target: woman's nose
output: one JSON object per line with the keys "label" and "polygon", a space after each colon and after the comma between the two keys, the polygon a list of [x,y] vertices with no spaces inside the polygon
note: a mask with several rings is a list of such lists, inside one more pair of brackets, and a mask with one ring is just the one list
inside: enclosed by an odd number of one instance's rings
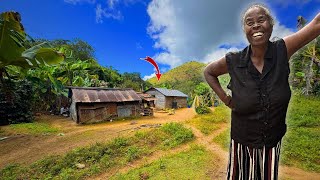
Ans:
{"label": "woman's nose", "polygon": [[253,26],[251,27],[256,28],[257,28],[261,26],[261,24],[257,22],[254,22]]}

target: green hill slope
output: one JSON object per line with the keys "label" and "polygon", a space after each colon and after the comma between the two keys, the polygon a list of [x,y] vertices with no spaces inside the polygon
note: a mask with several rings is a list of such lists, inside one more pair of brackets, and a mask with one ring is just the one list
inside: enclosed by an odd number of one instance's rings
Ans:
{"label": "green hill slope", "polygon": [[[196,86],[200,83],[202,82],[206,82],[203,75],[203,71],[206,65],[206,64],[194,61],[192,61],[181,65],[163,74],[162,75],[159,82],[155,77],[148,80],[147,81],[151,83],[154,87],[162,87],[170,89],[176,89],[188,95],[189,97],[193,97],[193,91]],[[219,78],[221,83],[223,87],[227,87],[226,86],[229,81],[229,77],[230,76],[226,75]]]}

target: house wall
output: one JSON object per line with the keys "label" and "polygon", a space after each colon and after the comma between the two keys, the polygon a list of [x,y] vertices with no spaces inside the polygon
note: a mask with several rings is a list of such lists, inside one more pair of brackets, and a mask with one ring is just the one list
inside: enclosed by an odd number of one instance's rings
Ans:
{"label": "house wall", "polygon": [[70,110],[69,108],[70,112],[70,115],[73,121],[77,122],[77,115],[76,104],[73,100],[70,106]]}
{"label": "house wall", "polygon": [[154,103],[155,103],[155,108],[159,109],[163,109],[166,108],[166,97],[162,94],[156,90],[150,90],[145,93],[155,96],[156,99]]}
{"label": "house wall", "polygon": [[138,102],[126,102],[124,103],[118,103],[117,107],[117,111],[118,117],[124,117],[135,116],[139,116],[141,111],[141,104]]}
{"label": "house wall", "polygon": [[77,107],[78,109],[77,111],[78,115],[78,119],[77,123],[83,124],[84,123],[88,123],[99,122],[110,119],[114,117],[117,117],[117,107],[116,103],[78,103]]}
{"label": "house wall", "polygon": [[100,122],[114,118],[121,117],[138,116],[140,111],[140,105],[138,101],[134,102],[130,102],[112,103],[78,103],[78,119],[77,123],[83,124],[86,123]]}
{"label": "house wall", "polygon": [[187,102],[187,98],[185,97],[176,97],[176,100],[178,108],[184,108],[188,107]]}
{"label": "house wall", "polygon": [[187,107],[187,98],[185,97],[177,97],[169,96],[171,97],[166,97],[166,101],[165,106],[167,108],[173,108],[173,102],[176,102],[177,104],[177,108]]}
{"label": "house wall", "polygon": [[172,108],[172,104],[174,100],[174,97],[165,97],[166,101],[165,99],[166,104],[165,102],[165,108],[170,108],[171,109]]}

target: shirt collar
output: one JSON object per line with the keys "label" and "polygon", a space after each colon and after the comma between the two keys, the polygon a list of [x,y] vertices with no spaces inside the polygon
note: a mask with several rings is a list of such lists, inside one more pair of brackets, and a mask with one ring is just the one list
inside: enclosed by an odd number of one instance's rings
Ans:
{"label": "shirt collar", "polygon": [[[240,56],[240,62],[238,66],[238,67],[242,68],[240,67],[247,67],[248,65],[248,63],[250,59],[251,50],[251,46],[249,44],[246,48],[241,51]],[[272,60],[273,54],[272,42],[268,41],[268,45],[267,50],[264,56],[266,60]]]}

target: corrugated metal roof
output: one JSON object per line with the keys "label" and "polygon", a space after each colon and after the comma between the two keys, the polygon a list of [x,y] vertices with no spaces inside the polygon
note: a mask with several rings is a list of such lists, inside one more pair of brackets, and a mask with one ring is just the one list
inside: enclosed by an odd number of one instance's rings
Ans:
{"label": "corrugated metal roof", "polygon": [[[150,89],[155,89],[164,95],[167,96],[183,97],[187,97],[189,96],[185,94],[180,91],[176,90],[172,90],[163,88],[152,88]],[[148,91],[147,89],[146,93]]]}
{"label": "corrugated metal roof", "polygon": [[68,87],[72,92],[73,100],[76,102],[119,102],[136,101],[140,101],[142,100],[139,96],[134,90],[130,89],[122,89],[102,88],[95,88],[87,87],[89,88],[81,87]]}
{"label": "corrugated metal roof", "polygon": [[140,92],[137,92],[137,93],[140,97],[142,99],[148,101],[154,101],[158,99],[154,97],[149,94]]}

